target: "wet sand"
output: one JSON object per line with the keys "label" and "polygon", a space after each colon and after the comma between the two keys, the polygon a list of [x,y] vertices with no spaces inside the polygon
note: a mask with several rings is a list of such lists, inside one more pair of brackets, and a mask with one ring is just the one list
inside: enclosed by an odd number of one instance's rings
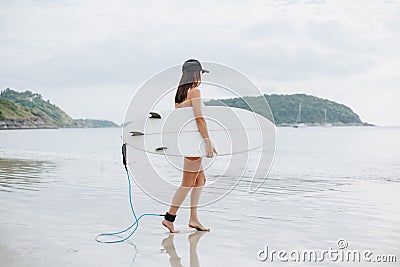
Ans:
{"label": "wet sand", "polygon": [[[120,163],[119,140],[111,138],[119,133],[105,130],[104,137],[110,136],[110,141],[101,148],[86,149],[84,153],[79,153],[72,144],[63,150],[61,144],[57,154],[52,154],[52,148],[31,148],[25,151],[10,143],[0,145],[0,195],[2,203],[0,210],[0,265],[5,266],[263,266],[270,264],[285,266],[354,266],[354,263],[333,262],[313,263],[279,262],[259,261],[257,252],[267,246],[271,249],[298,250],[311,249],[320,250],[337,247],[337,240],[346,239],[349,249],[368,249],[377,254],[395,254],[399,260],[400,236],[399,191],[400,191],[398,158],[400,149],[391,143],[390,150],[382,144],[376,145],[375,149],[383,149],[370,154],[371,146],[359,151],[364,144],[358,137],[358,127],[352,134],[359,144],[353,144],[353,149],[348,148],[347,142],[336,143],[330,147],[315,140],[314,135],[320,136],[320,130],[308,129],[299,133],[289,129],[281,130],[276,161],[270,175],[260,190],[253,194],[247,193],[245,184],[240,184],[224,198],[210,205],[200,208],[199,214],[202,224],[211,228],[210,232],[202,233],[188,228],[188,209],[179,210],[176,226],[182,233],[170,235],[161,224],[161,217],[145,217],[140,221],[138,230],[128,242],[117,244],[100,244],[95,241],[96,235],[105,232],[122,230],[133,221],[129,206],[126,177]],[[164,213],[168,207],[155,201],[133,186],[133,201],[137,214],[150,212]],[[339,140],[346,129],[333,130],[323,138]],[[68,138],[74,139],[78,130],[61,132]],[[368,266],[397,266],[393,264],[368,263]],[[307,140],[312,140],[316,144],[312,147]],[[292,140],[293,135],[297,137],[296,142]],[[41,132],[45,139],[47,132]],[[83,142],[75,146],[85,146]],[[334,171],[338,165],[343,167]],[[92,144],[85,145],[92,148]]]}

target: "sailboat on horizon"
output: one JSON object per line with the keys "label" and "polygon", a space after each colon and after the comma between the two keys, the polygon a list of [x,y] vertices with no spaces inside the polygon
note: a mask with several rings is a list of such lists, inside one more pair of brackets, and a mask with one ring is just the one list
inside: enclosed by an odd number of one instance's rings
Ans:
{"label": "sailboat on horizon", "polygon": [[297,117],[296,122],[293,126],[293,128],[302,128],[307,127],[307,125],[301,122],[301,102],[300,100],[299,106],[298,113]]}
{"label": "sailboat on horizon", "polygon": [[327,123],[327,110],[325,107],[324,113],[325,117],[324,115],[324,125],[322,126],[326,127],[330,127],[334,126],[330,123]]}

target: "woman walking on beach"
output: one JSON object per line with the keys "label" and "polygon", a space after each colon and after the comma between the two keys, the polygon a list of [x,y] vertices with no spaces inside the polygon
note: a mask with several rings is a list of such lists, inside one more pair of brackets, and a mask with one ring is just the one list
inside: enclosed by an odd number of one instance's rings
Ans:
{"label": "woman walking on beach", "polygon": [[[202,165],[202,157],[184,157],[184,166],[181,186],[175,191],[169,211],[165,215],[162,224],[172,233],[179,232],[174,229],[174,223],[178,209],[191,189],[190,204],[190,218],[188,224],[190,228],[194,228],[200,231],[208,231],[211,229],[205,227],[200,223],[197,212],[197,208],[202,189],[205,184],[206,179]],[[199,131],[206,145],[206,157],[211,158],[217,153],[211,143],[208,132],[207,125],[202,113],[202,108],[201,93],[199,88],[202,73],[208,73],[209,71],[202,68],[200,62],[194,59],[189,59],[182,65],[182,75],[175,97],[175,108],[188,107],[193,107],[194,114]]]}

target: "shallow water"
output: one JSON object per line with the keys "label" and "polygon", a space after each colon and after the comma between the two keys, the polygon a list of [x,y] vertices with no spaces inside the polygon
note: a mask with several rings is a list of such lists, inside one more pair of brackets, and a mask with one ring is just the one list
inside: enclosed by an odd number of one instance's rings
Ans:
{"label": "shallow water", "polygon": [[[400,261],[400,195],[400,128],[390,127],[344,127],[322,128],[279,128],[276,158],[270,174],[260,189],[256,193],[248,194],[246,183],[239,183],[234,190],[220,200],[200,209],[200,217],[204,225],[211,227],[211,233],[197,233],[187,228],[188,209],[180,210],[175,224],[181,233],[170,236],[162,226],[160,217],[145,217],[140,223],[137,233],[127,242],[113,245],[97,243],[94,239],[98,233],[123,229],[132,222],[127,191],[127,179],[121,164],[120,149],[121,129],[65,129],[0,131],[0,262],[1,266],[179,266],[260,266],[272,263],[268,260],[262,263],[256,254],[266,246],[274,250],[337,249],[337,240],[346,239],[349,250],[370,250],[376,255],[396,255]],[[137,213],[164,213],[168,207],[152,199],[133,185],[133,200]],[[353,263],[325,261],[321,263],[291,262],[282,263],[275,259],[273,265],[310,266],[353,266]],[[174,170],[169,166],[160,165],[162,172],[174,178]],[[367,266],[395,266],[395,263],[368,263]],[[211,170],[208,178],[211,182],[215,173]]]}

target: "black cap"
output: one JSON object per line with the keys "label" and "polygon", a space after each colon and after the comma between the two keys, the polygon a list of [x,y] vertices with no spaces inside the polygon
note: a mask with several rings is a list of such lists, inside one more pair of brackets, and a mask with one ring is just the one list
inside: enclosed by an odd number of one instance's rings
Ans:
{"label": "black cap", "polygon": [[194,59],[190,59],[186,61],[185,62],[182,67],[182,72],[188,72],[201,71],[203,73],[209,73],[209,71],[205,69],[203,69],[199,61]]}

